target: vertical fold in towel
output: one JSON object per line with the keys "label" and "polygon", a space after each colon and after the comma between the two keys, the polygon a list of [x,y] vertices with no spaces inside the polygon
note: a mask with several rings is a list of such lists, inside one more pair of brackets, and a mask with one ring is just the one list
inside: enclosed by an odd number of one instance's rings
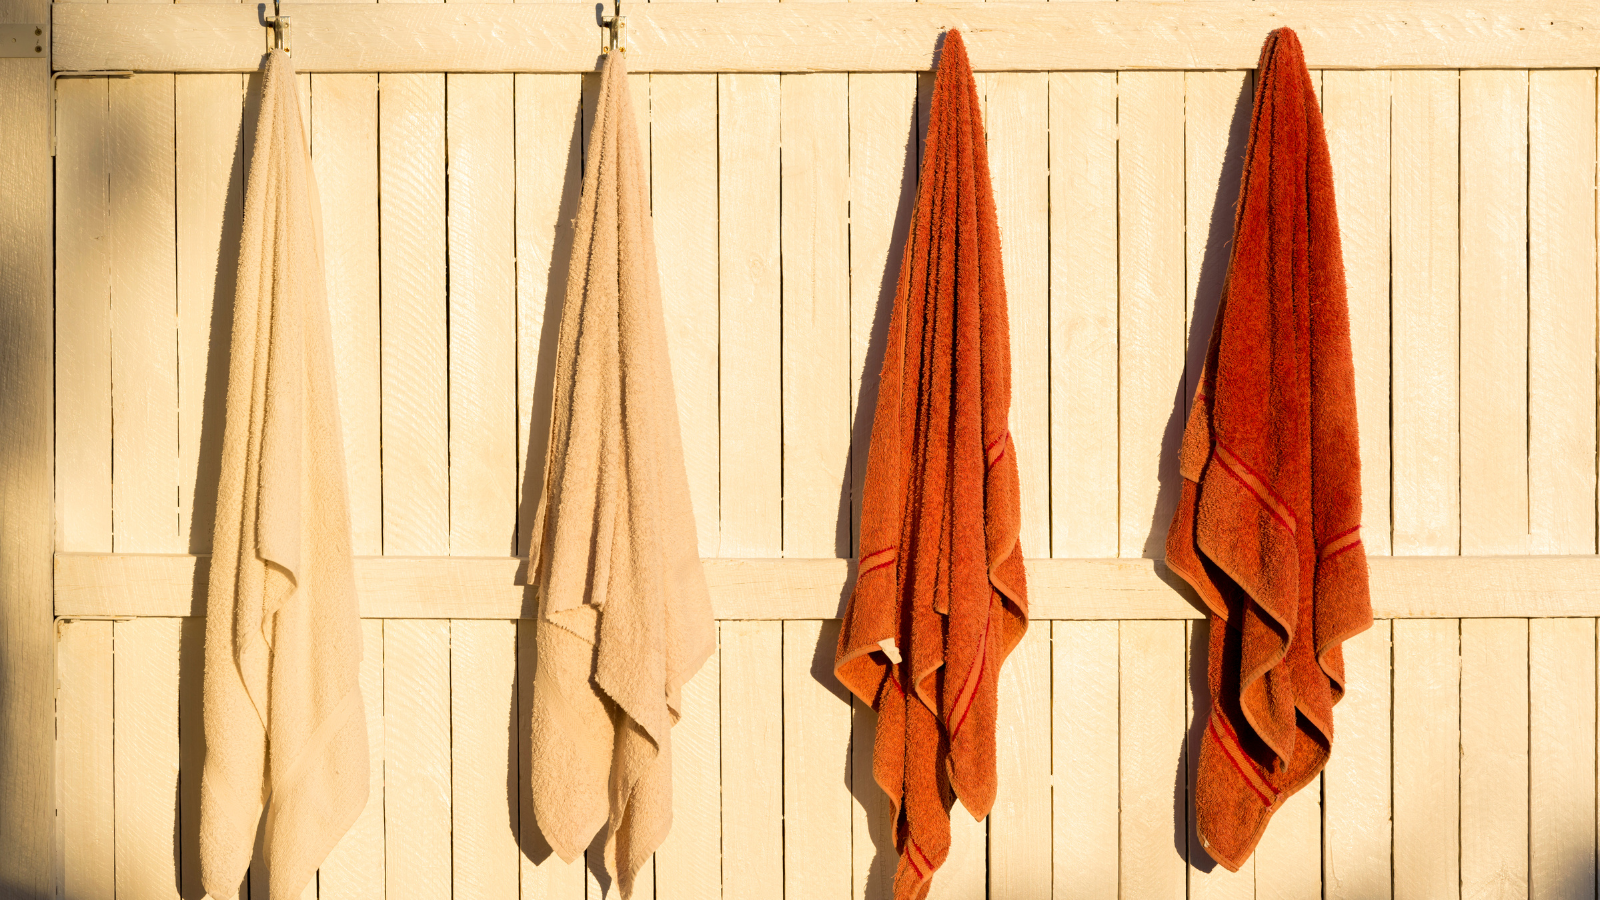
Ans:
{"label": "vertical fold in towel", "polygon": [[987,815],[996,796],[995,741],[997,674],[1027,628],[1026,590],[1021,547],[1018,467],[1009,431],[1010,345],[1000,243],[978,95],[961,34],[953,29],[945,34],[930,110],[924,162],[889,325],[864,487],[857,581],[843,620],[834,668],[841,682],[878,712],[873,776],[893,801],[899,866],[895,878],[896,900],[923,898],[950,849],[950,811],[957,798],[976,819]]}
{"label": "vertical fold in towel", "polygon": [[604,862],[628,898],[638,872],[669,832],[672,816],[670,730],[681,714],[681,689],[716,648],[716,635],[697,545],[666,340],[650,214],[622,52],[606,56],[575,229],[572,271],[561,310],[549,451],[533,536],[537,658],[531,716],[532,798],[539,828],[555,852],[568,862],[580,855],[601,827],[608,825]]}
{"label": "vertical fold in towel", "polygon": [[346,480],[322,258],[318,202],[302,129],[293,67],[287,54],[276,50],[268,56],[246,195],[233,321],[220,476],[207,609],[203,695],[204,756],[199,840],[202,883],[213,898],[232,898],[246,875],[264,810],[263,851],[272,900],[297,899],[325,857],[365,806],[368,793],[368,745],[359,680],[362,643],[353,574]]}
{"label": "vertical fold in towel", "polygon": [[1166,543],[1168,565],[1195,588],[1210,610],[1208,677],[1212,706],[1202,742],[1195,791],[1196,827],[1202,843],[1216,861],[1234,871],[1249,857],[1277,808],[1321,771],[1331,753],[1333,707],[1345,691],[1341,643],[1371,626],[1367,565],[1359,540],[1360,484],[1354,381],[1343,268],[1330,162],[1317,98],[1295,33],[1285,27],[1270,34],[1262,51],[1227,280],[1181,449],[1182,495]]}

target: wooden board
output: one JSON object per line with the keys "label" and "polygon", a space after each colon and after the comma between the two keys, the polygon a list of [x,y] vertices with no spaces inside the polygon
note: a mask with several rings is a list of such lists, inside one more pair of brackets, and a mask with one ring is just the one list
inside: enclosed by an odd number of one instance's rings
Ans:
{"label": "wooden board", "polygon": [[1052,837],[1054,897],[1064,900],[1114,900],[1118,897],[1119,859],[1100,848],[1117,845],[1119,828],[1119,624],[1114,622],[1057,622],[1052,630],[1052,763],[1054,772]]}
{"label": "wooden board", "polygon": [[783,625],[776,622],[728,622],[721,625],[721,747],[722,841],[721,850],[723,898],[783,898],[784,881],[775,875],[783,870],[784,751],[781,703],[774,702],[783,695]]}
{"label": "wooden board", "polygon": [[179,795],[179,662],[181,619],[153,618],[116,623],[114,627],[114,706],[118,713],[113,722],[113,760],[115,802],[115,896],[143,900],[176,900],[179,896],[177,799]]}
{"label": "wooden board", "polygon": [[1182,898],[1187,896],[1183,847],[1183,804],[1186,656],[1184,623],[1177,622],[1124,622],[1119,625],[1119,753],[1121,809],[1119,852],[1121,897]]}
{"label": "wooden board", "polygon": [[783,623],[783,883],[785,900],[820,900],[850,896],[852,875],[850,772],[851,705],[848,691],[833,677],[833,657],[839,639],[837,622],[794,621]]}
{"label": "wooden board", "polygon": [[1595,393],[1595,316],[1595,193],[1592,179],[1596,158],[1595,131],[1589,112],[1596,92],[1592,70],[1529,73],[1528,319],[1529,352],[1528,445],[1530,553],[1591,553],[1596,550]]}
{"label": "wooden board", "polygon": [[1458,233],[1458,76],[1456,72],[1396,72],[1392,76],[1391,213],[1393,325],[1392,344],[1393,550],[1403,554],[1453,554],[1459,552],[1460,426],[1458,367],[1459,261]]}
{"label": "wooden board", "polygon": [[1186,314],[1187,327],[1183,407],[1186,416],[1199,381],[1229,263],[1233,237],[1234,219],[1249,131],[1254,85],[1253,73],[1246,71],[1228,72],[1191,72],[1185,74],[1184,125],[1186,248]]}
{"label": "wooden board", "polygon": [[1323,868],[1324,893],[1328,900],[1385,900],[1392,896],[1391,871],[1391,621],[1379,618],[1370,630],[1344,643],[1347,695],[1335,709],[1336,743],[1323,776],[1324,801]]}
{"label": "wooden board", "polygon": [[385,897],[399,900],[448,896],[452,886],[451,654],[449,621],[399,620],[385,623],[384,642],[385,796]]}
{"label": "wooden board", "polygon": [[1237,872],[1231,872],[1210,858],[1197,831],[1194,805],[1200,754],[1211,710],[1211,699],[1207,683],[1207,659],[1210,622],[1187,622],[1186,641],[1187,661],[1185,690],[1189,727],[1185,736],[1183,780],[1184,784],[1187,826],[1188,895],[1196,900],[1250,900],[1254,897],[1260,848],[1243,862]]}
{"label": "wooden board", "polygon": [[[585,894],[585,861],[581,855],[569,864],[555,854],[539,830],[533,808],[531,791],[526,788],[532,762],[529,727],[518,727],[516,737],[517,745],[519,799],[520,896],[556,900],[580,900]],[[526,620],[517,623],[518,707],[518,723],[527,723],[531,717],[535,669],[537,664],[534,622]]]}
{"label": "wooden board", "polygon": [[1460,218],[1459,372],[1461,553],[1468,554],[1512,554],[1529,552],[1528,379],[1530,360],[1528,337],[1528,73],[1513,71],[1473,71],[1460,73],[1460,207],[1473,212]]}
{"label": "wooden board", "polygon": [[1050,361],[1051,554],[1062,557],[1115,557],[1118,547],[1118,383],[1117,76],[1111,73],[1054,73],[1049,76],[1050,289],[1052,298]]}
{"label": "wooden board", "polygon": [[720,556],[782,556],[782,489],[781,350],[779,204],[780,183],[779,154],[780,129],[778,76],[766,75],[726,75],[718,77],[720,325]]}
{"label": "wooden board", "polygon": [[115,833],[113,747],[113,623],[105,621],[64,621],[58,626],[57,669],[59,674],[57,732],[60,834],[59,859],[62,895],[89,900],[112,900],[115,896]]}
{"label": "wooden board", "polygon": [[379,127],[380,252],[382,355],[382,445],[384,553],[447,555],[449,548],[448,348],[446,277],[445,77],[437,74],[386,74],[380,78]]}
{"label": "wooden board", "polygon": [[515,151],[513,75],[448,75],[446,127],[448,186],[449,358],[449,500],[450,552],[455,555],[480,556],[515,552],[517,511],[517,331],[506,326],[516,320],[515,192],[505,189],[515,178]]}
{"label": "wooden board", "polygon": [[1527,896],[1528,884],[1528,809],[1529,743],[1511,738],[1528,730],[1529,702],[1529,622],[1519,619],[1482,619],[1461,622],[1460,745],[1460,815],[1461,890],[1464,896]]}
{"label": "wooden board", "polygon": [[[1582,67],[1600,56],[1593,0],[1548,0],[1532,5],[1490,0],[1465,6],[1445,0],[1417,0],[1400,7],[1377,0],[1252,3],[1235,1],[1193,7],[1173,2],[1075,3],[1061,9],[1026,4],[874,3],[766,7],[755,3],[676,3],[629,8],[630,69],[636,72],[757,71],[917,71],[929,69],[939,33],[950,26],[964,30],[976,70],[1245,69],[1256,65],[1262,36],[1281,25],[1296,27],[1313,68]],[[472,71],[575,72],[594,70],[602,34],[591,7],[553,4],[385,4],[292,3],[294,56],[300,71]],[[53,21],[53,61],[58,68],[157,71],[253,71],[266,43],[256,12],[247,5],[215,8],[183,4],[136,16],[128,7],[72,4]]]}
{"label": "wooden board", "polygon": [[1595,758],[1595,622],[1590,619],[1548,619],[1529,622],[1529,817],[1530,897],[1539,899],[1590,896],[1596,891],[1595,855],[1596,789],[1594,767],[1586,763]]}
{"label": "wooden board", "polygon": [[1393,623],[1393,895],[1396,900],[1441,900],[1460,896],[1460,665],[1459,622],[1447,619],[1420,621],[1402,621]]}
{"label": "wooden board", "polygon": [[1007,72],[983,76],[981,89],[985,94],[984,122],[987,131],[989,161],[1000,233],[1011,351],[1011,402],[1009,420],[1020,475],[1021,543],[1026,553],[1043,558],[1051,555],[1050,333],[1051,329],[1049,103],[1049,82],[1047,74]]}
{"label": "wooden board", "polygon": [[783,555],[793,557],[833,557],[850,555],[850,353],[849,156],[848,75],[827,73],[779,76],[779,136],[782,147],[780,231],[781,237],[781,394]]}
{"label": "wooden board", "polygon": [[998,680],[999,707],[996,728],[996,772],[998,791],[988,821],[988,897],[993,900],[1050,896],[1053,886],[1052,687],[1052,646],[1050,626],[1047,622],[1033,622],[1002,668]]}
{"label": "wooden board", "polygon": [[505,621],[463,621],[450,623],[450,729],[452,898],[503,898],[517,894],[520,875],[518,837],[520,781],[513,751],[518,733],[516,623]]}
{"label": "wooden board", "polygon": [[1185,323],[1184,278],[1184,76],[1182,72],[1124,73],[1118,78],[1119,327],[1119,557],[1160,557],[1178,495],[1177,449],[1183,426],[1185,383],[1183,371]]}
{"label": "wooden board", "polygon": [[381,397],[382,386],[380,333],[378,145],[378,76],[371,74],[326,74],[313,77],[316,100],[312,113],[313,169],[322,206],[323,253],[347,479],[354,553],[374,556],[383,552]]}
{"label": "wooden board", "polygon": [[656,897],[660,900],[687,900],[720,895],[722,835],[720,780],[721,776],[720,653],[714,653],[684,688],[684,715],[673,729],[673,829],[656,854]]}
{"label": "wooden board", "polygon": [[384,711],[384,622],[370,620],[362,623],[363,654],[360,673],[360,686],[368,730],[369,760],[369,792],[367,805],[346,834],[323,862],[318,875],[320,900],[382,900],[385,888],[385,783],[386,733]]}

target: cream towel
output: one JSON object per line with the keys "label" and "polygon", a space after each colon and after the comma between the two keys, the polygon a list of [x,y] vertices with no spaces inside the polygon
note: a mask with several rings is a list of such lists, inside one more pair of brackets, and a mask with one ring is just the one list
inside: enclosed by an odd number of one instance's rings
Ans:
{"label": "cream towel", "polygon": [[362,648],[354,581],[342,440],[339,426],[316,194],[304,140],[293,67],[287,54],[274,50],[266,63],[259,119],[249,173],[234,313],[223,447],[207,611],[203,708],[206,747],[200,817],[201,877],[210,897],[232,898],[246,875],[264,809],[263,851],[271,900],[297,898],[325,857],[365,806],[368,792],[368,745],[358,677]]}
{"label": "cream towel", "polygon": [[536,630],[537,659],[531,720],[532,796],[539,827],[555,852],[569,862],[581,854],[602,825],[609,825],[604,861],[626,898],[631,895],[636,874],[671,829],[671,727],[681,715],[681,688],[715,649],[716,637],[697,545],[666,342],[650,216],[622,53],[607,56],[576,224],[572,270],[562,311],[555,375],[550,447],[533,538],[539,608]]}

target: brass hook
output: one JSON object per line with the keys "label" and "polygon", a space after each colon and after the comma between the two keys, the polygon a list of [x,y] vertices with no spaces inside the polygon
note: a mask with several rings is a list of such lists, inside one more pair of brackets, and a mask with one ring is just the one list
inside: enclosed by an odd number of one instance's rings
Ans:
{"label": "brass hook", "polygon": [[264,16],[263,21],[265,25],[273,29],[275,41],[274,48],[291,55],[291,44],[290,37],[291,17],[280,13],[280,0],[273,0],[274,15]]}
{"label": "brass hook", "polygon": [[626,52],[626,40],[625,35],[626,19],[621,13],[621,0],[613,0],[614,15],[602,17],[602,25],[609,30],[609,47],[605,52],[621,51]]}

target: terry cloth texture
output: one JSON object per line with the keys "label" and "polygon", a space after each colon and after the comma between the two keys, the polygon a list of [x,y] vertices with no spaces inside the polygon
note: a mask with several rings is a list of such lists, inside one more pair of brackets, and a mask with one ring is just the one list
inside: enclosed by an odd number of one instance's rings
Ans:
{"label": "terry cloth texture", "polygon": [[272,900],[297,899],[325,857],[363,809],[368,797],[368,742],[359,681],[362,641],[353,573],[346,480],[322,257],[319,208],[302,129],[293,67],[288,55],[276,50],[268,58],[248,180],[233,320],[223,443],[207,607],[203,693],[204,756],[199,841],[202,882],[212,898],[234,898],[245,875],[265,809],[262,849]]}
{"label": "terry cloth texture", "polygon": [[1018,470],[1007,420],[1010,401],[1010,348],[1000,243],[978,96],[961,35],[952,29],[945,37],[934,90],[914,218],[904,254],[886,340],[863,495],[858,577],[842,624],[834,671],[842,683],[878,712],[873,776],[895,804],[896,900],[923,898],[950,848],[950,810],[956,798],[979,820],[988,814],[996,795],[995,740],[997,675],[1027,627],[1027,600],[1021,547]]}
{"label": "terry cloth texture", "polygon": [[535,627],[537,660],[531,718],[532,798],[539,827],[555,853],[569,862],[581,854],[602,826],[608,825],[604,862],[627,898],[639,871],[670,830],[672,811],[670,730],[681,714],[681,688],[713,652],[717,640],[696,538],[668,354],[650,216],[622,52],[606,56],[576,225],[572,272],[561,313],[548,461],[532,539],[539,609]]}
{"label": "terry cloth texture", "polygon": [[1196,589],[1210,611],[1208,677],[1212,706],[1201,746],[1195,792],[1196,830],[1211,857],[1235,871],[1252,852],[1275,810],[1319,773],[1329,757],[1333,733],[1332,709],[1345,691],[1341,642],[1371,626],[1367,565],[1360,539],[1360,480],[1354,381],[1342,260],[1331,169],[1320,111],[1297,36],[1286,27],[1269,35],[1259,61],[1252,124],[1238,204],[1229,272],[1181,449],[1182,495],[1165,547],[1168,565]]}

